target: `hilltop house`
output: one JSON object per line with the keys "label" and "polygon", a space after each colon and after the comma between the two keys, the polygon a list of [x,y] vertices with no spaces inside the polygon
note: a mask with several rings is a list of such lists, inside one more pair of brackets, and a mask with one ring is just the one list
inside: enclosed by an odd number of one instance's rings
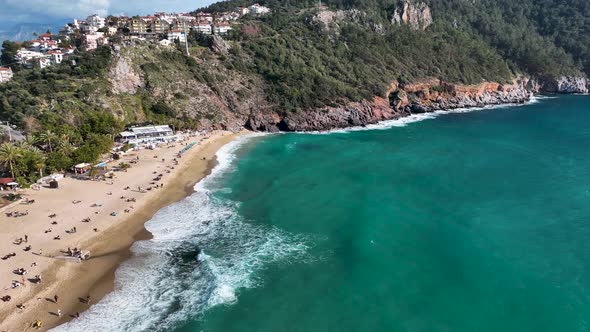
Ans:
{"label": "hilltop house", "polygon": [[45,33],[43,34],[42,34],[38,36],[38,40],[44,41],[48,41],[52,40],[52,34],[50,33]]}
{"label": "hilltop house", "polygon": [[105,27],[105,18],[103,18],[95,14],[95,15],[88,16],[86,20],[87,25],[88,25],[97,29],[97,30]]}
{"label": "hilltop house", "polygon": [[3,83],[8,81],[13,77],[13,73],[11,68],[9,67],[0,67],[0,83]]}

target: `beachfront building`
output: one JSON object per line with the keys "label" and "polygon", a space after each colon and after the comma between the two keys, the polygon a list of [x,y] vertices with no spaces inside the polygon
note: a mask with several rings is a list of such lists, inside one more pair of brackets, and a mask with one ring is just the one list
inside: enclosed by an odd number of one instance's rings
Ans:
{"label": "beachfront building", "polygon": [[82,163],[75,165],[73,168],[73,170],[75,174],[84,174],[88,172],[92,167],[92,165],[88,163]]}
{"label": "beachfront building", "polygon": [[18,184],[14,178],[0,178],[0,190],[11,190],[19,186],[18,185]]}
{"label": "beachfront building", "polygon": [[137,144],[144,144],[162,142],[168,142],[177,140],[177,136],[175,135],[173,130],[167,125],[150,125],[152,126],[132,127],[128,128],[125,132],[121,132],[117,140],[122,143]]}
{"label": "beachfront building", "polygon": [[13,73],[11,68],[9,67],[0,67],[0,83],[8,82],[13,76]]}

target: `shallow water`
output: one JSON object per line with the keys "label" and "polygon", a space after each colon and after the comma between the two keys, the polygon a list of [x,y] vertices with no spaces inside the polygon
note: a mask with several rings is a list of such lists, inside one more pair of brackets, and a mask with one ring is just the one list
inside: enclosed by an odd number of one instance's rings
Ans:
{"label": "shallow water", "polygon": [[155,238],[134,244],[134,257],[117,271],[116,290],[77,320],[57,330],[168,331],[587,331],[590,318],[590,110],[590,96],[567,96],[541,100],[531,105],[443,115],[412,124],[407,120],[390,122],[370,130],[337,132],[323,135],[288,134],[257,137],[223,147],[215,173],[198,185],[196,194],[161,211],[146,225]]}

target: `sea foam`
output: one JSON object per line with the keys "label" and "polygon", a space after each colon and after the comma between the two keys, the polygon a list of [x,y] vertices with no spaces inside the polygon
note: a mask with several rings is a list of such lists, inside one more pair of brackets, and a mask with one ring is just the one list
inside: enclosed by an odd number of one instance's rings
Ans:
{"label": "sea foam", "polygon": [[237,150],[255,134],[235,140],[217,151],[217,164],[210,175],[196,185],[194,194],[179,202],[162,209],[145,225],[153,235],[153,239],[136,242],[132,247],[133,256],[116,270],[114,291],[92,306],[77,319],[56,328],[51,331],[160,331],[169,330],[191,319],[198,319],[207,309],[217,305],[231,304],[238,301],[238,289],[257,287],[262,281],[255,275],[270,263],[300,261],[306,254],[310,240],[304,236],[292,235],[271,226],[246,222],[237,212],[238,203],[216,196],[215,192],[224,189],[221,179],[233,169]]}

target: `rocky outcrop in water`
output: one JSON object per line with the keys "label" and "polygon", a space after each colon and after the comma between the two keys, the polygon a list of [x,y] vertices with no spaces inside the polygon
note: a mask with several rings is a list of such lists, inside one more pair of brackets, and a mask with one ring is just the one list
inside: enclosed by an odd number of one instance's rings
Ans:
{"label": "rocky outcrop in water", "polygon": [[433,22],[430,8],[425,2],[416,2],[408,0],[399,0],[393,13],[391,21],[395,24],[404,24],[408,25],[415,30],[426,30]]}
{"label": "rocky outcrop in water", "polygon": [[492,105],[512,103],[523,103],[527,101],[531,98],[533,92],[527,88],[529,80],[525,78],[520,78],[509,84],[503,84],[492,82],[487,82],[475,85],[464,85],[452,84],[438,80],[431,80],[417,83],[402,85],[396,95],[402,93],[407,97],[400,99],[392,99],[392,104],[395,108],[407,110],[411,113],[416,113],[429,112],[437,110],[477,107]]}
{"label": "rocky outcrop in water", "polygon": [[542,91],[552,93],[562,93],[566,94],[579,93],[588,93],[590,86],[590,80],[584,77],[573,77],[563,76],[556,79],[548,79],[543,81]]}

